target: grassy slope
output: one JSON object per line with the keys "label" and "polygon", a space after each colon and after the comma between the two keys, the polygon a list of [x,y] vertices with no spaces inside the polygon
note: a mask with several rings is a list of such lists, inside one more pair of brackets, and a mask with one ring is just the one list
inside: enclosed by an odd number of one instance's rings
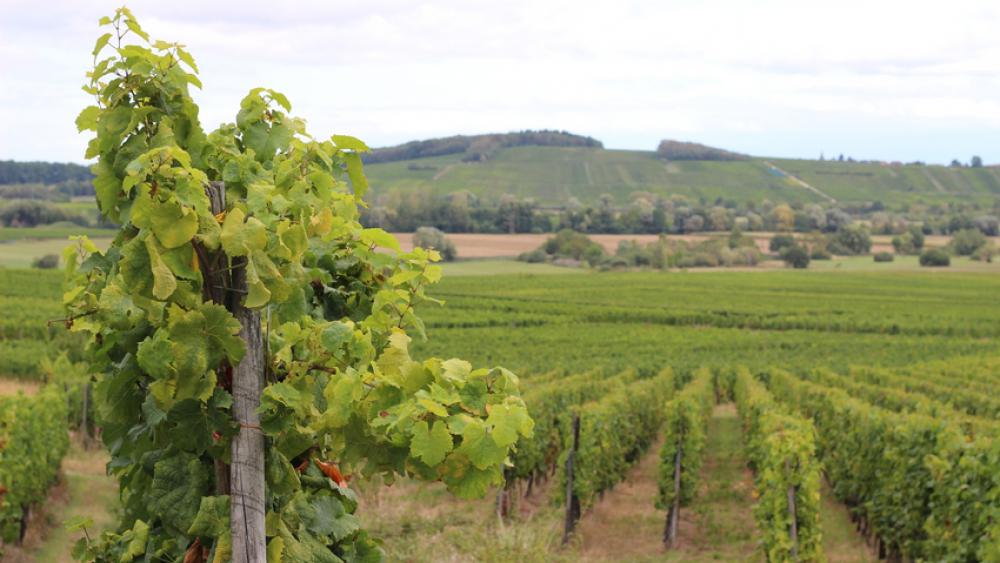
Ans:
{"label": "grassy slope", "polygon": [[[677,162],[668,164],[656,158],[653,152],[549,147],[517,147],[501,151],[493,161],[474,164],[462,163],[460,155],[370,165],[365,168],[376,193],[397,189],[429,188],[439,195],[465,189],[479,195],[497,196],[507,193],[532,197],[544,204],[562,204],[570,195],[584,202],[594,202],[603,193],[611,193],[620,204],[626,202],[632,191],[647,191],[663,195],[680,194],[696,200],[714,201],[718,197],[743,201],[820,202],[821,197],[784,178],[769,173],[763,159],[740,162]],[[851,202],[879,200],[889,205],[916,202],[945,202],[965,199],[987,203],[1000,195],[1000,171],[991,168],[975,169],[955,169],[939,166],[892,168],[876,164],[866,164],[773,159],[768,160],[840,201]]]}

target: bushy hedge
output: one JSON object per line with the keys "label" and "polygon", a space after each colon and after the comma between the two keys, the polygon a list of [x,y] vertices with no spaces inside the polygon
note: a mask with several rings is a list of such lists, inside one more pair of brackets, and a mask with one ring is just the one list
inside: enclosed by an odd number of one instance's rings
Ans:
{"label": "bushy hedge", "polygon": [[842,389],[806,381],[781,370],[771,370],[769,376],[771,389],[778,398],[796,407],[815,421],[819,436],[819,452],[834,493],[883,543],[891,560],[960,561],[1000,561],[1000,450],[993,435],[973,436],[947,417],[891,411],[851,396]]}
{"label": "bushy hedge", "polygon": [[928,249],[921,253],[919,260],[920,265],[926,267],[946,267],[950,265],[950,256],[944,250],[938,249]]}
{"label": "bushy hedge", "polygon": [[18,541],[22,533],[21,524],[23,510],[30,505],[38,503],[45,499],[49,488],[57,477],[63,457],[68,449],[67,404],[65,395],[58,386],[45,386],[35,397],[23,395],[0,397],[0,484],[0,488],[6,492],[0,495],[0,538],[6,543]]}
{"label": "bushy hedge", "polygon": [[674,490],[676,458],[679,451],[681,455],[680,488],[679,493],[681,506],[686,506],[694,499],[700,479],[700,473],[707,434],[707,426],[712,410],[714,395],[713,376],[711,370],[703,368],[696,372],[693,380],[673,398],[667,401],[663,408],[665,421],[664,426],[665,441],[660,451],[659,476],[659,493],[656,499],[656,506],[660,509],[670,509],[675,501]]}
{"label": "bushy hedge", "polygon": [[[733,378],[733,392],[746,435],[748,456],[755,471],[755,481],[758,500],[754,513],[762,538],[763,546],[767,561],[824,561],[820,520],[820,464],[816,457],[815,429],[810,421],[787,413],[776,403],[767,389],[744,368],[739,368]],[[791,537],[792,512],[789,503],[789,494],[793,497],[797,539]]]}
{"label": "bushy hedge", "polygon": [[873,255],[874,262],[878,262],[882,263],[887,262],[894,262],[894,255],[889,252],[878,252]]}

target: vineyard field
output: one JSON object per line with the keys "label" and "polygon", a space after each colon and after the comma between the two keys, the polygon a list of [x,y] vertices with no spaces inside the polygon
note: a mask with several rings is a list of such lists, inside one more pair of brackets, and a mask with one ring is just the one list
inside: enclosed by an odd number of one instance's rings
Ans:
{"label": "vineyard field", "polygon": [[[422,549],[437,549],[457,560],[486,558],[499,561],[606,560],[609,556],[592,535],[615,525],[607,519],[620,512],[647,523],[615,532],[645,534],[622,548],[641,558],[652,552],[679,560],[712,559],[711,554],[743,553],[752,537],[755,557],[777,560],[790,549],[786,491],[798,490],[796,546],[802,559],[873,560],[879,555],[938,558],[954,552],[989,560],[1000,541],[988,515],[971,519],[959,535],[943,533],[942,520],[950,514],[980,514],[967,496],[948,494],[948,487],[973,487],[986,497],[1000,493],[1000,463],[991,448],[1000,402],[989,392],[1000,380],[1000,278],[986,274],[883,272],[623,273],[552,275],[495,272],[479,277],[475,271],[446,277],[429,292],[446,303],[420,305],[429,340],[412,342],[414,356],[465,357],[478,364],[501,364],[516,371],[535,426],[533,436],[520,439],[496,498],[477,501],[451,499],[440,486],[405,481],[387,489],[356,483],[369,529],[383,537],[389,558],[423,560]],[[2,269],[0,332],[2,374],[9,380],[42,381],[69,370],[77,347],[59,323],[61,273]],[[947,436],[964,436],[971,446],[963,466],[903,465],[933,485],[904,505],[872,503],[898,488],[897,482],[878,477],[877,465],[856,476],[840,464],[872,459],[878,448],[924,448],[929,456],[948,460]],[[713,489],[736,486],[716,459],[726,443],[743,444],[745,471],[751,472],[740,493],[722,505]],[[658,541],[669,521],[677,451],[691,455],[681,458],[678,545],[663,552]],[[708,532],[705,509],[746,508],[718,518],[738,519],[753,536]],[[934,430],[932,442],[903,442],[885,433],[903,423]],[[878,415],[876,426],[848,427],[832,418],[842,402],[849,410],[836,416]],[[575,526],[566,546],[560,546],[569,490],[578,504]],[[730,400],[736,404],[739,424],[732,426],[715,417]],[[37,357],[66,353],[60,368],[40,366]],[[70,427],[79,416],[79,387],[61,386],[77,396]],[[872,444],[870,452],[852,445],[863,437]],[[573,417],[580,418],[580,436],[574,442]],[[574,475],[567,474],[567,457],[575,456]],[[496,522],[498,506],[505,515],[502,527]]]}

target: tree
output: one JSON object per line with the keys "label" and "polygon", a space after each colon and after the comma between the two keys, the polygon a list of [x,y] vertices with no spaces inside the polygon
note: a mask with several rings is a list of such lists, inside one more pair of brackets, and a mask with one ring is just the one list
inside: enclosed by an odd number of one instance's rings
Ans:
{"label": "tree", "polygon": [[967,256],[971,255],[979,248],[988,242],[986,238],[979,229],[964,229],[955,233],[952,238],[950,245],[956,255],[963,256]]}
{"label": "tree", "polygon": [[775,253],[779,253],[784,249],[795,245],[796,241],[793,235],[789,234],[779,234],[774,235],[770,240],[769,245],[769,250]]}
{"label": "tree", "polygon": [[413,245],[430,250],[433,249],[440,253],[444,261],[453,261],[457,256],[457,251],[454,244],[445,234],[445,233],[434,227],[419,227],[413,237]]}
{"label": "tree", "polygon": [[96,132],[85,157],[97,159],[94,182],[101,214],[122,227],[105,253],[83,238],[65,254],[69,281],[67,326],[87,336],[90,373],[100,374],[93,393],[124,507],[117,529],[82,541],[77,551],[86,561],[129,561],[142,553],[155,560],[226,561],[314,561],[379,559],[379,548],[353,517],[358,504],[347,483],[352,474],[442,480],[454,494],[474,498],[502,481],[501,464],[517,437],[530,435],[533,424],[517,391],[517,377],[502,368],[474,370],[462,360],[416,362],[409,357],[407,329],[423,334],[414,308],[425,301],[425,287],[440,278],[436,252],[419,249],[404,254],[389,233],[360,226],[358,209],[368,187],[360,165],[365,143],[346,135],[318,141],[306,134],[303,120],[289,116],[289,101],[275,90],[254,89],[242,100],[236,121],[205,134],[188,86],[200,84],[193,58],[178,44],[151,41],[126,7],[100,22],[112,29],[98,39],[88,91],[97,101],[78,116],[78,129]]}
{"label": "tree", "polygon": [[803,269],[807,268],[810,262],[810,255],[807,249],[803,246],[796,244],[785,248],[781,251],[780,255],[782,259],[786,264],[791,266],[796,269]]}
{"label": "tree", "polygon": [[779,231],[791,231],[794,226],[794,211],[786,204],[782,204],[773,208],[769,217],[772,229]]}
{"label": "tree", "polygon": [[983,164],[981,157],[977,156],[973,156],[971,160],[971,167],[976,168],[980,168],[984,165]]}
{"label": "tree", "polygon": [[844,228],[832,235],[829,247],[829,250],[835,254],[846,255],[855,255],[866,254],[870,252],[872,242],[867,229],[860,225],[855,224]]}
{"label": "tree", "polygon": [[894,249],[897,254],[919,254],[923,247],[925,240],[925,236],[920,228],[915,226],[909,226],[907,231],[893,238],[892,243]]}

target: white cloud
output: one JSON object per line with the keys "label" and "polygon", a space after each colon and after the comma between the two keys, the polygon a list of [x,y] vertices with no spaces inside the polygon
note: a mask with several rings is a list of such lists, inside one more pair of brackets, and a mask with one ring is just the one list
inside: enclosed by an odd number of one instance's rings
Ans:
{"label": "white cloud", "polygon": [[[140,0],[130,5],[152,36],[187,43],[200,63],[205,90],[196,94],[207,127],[232,118],[240,98],[253,86],[264,85],[285,92],[316,134],[350,132],[378,145],[437,135],[532,128],[559,128],[596,136],[612,147],[651,148],[662,137],[692,138],[750,152],[812,157],[821,150],[851,152],[854,156],[942,161],[976,151],[989,161],[1000,161],[1000,144],[982,146],[1000,131],[1000,34],[1000,3],[956,0],[946,5],[897,0],[824,2],[798,0],[598,2],[547,0],[405,2],[401,0],[283,2],[179,0],[171,2]],[[99,17],[112,11],[117,1],[50,0],[41,11],[37,1],[5,0],[0,35],[0,158],[81,160],[86,137],[75,132],[72,119],[88,101],[80,89]]]}

